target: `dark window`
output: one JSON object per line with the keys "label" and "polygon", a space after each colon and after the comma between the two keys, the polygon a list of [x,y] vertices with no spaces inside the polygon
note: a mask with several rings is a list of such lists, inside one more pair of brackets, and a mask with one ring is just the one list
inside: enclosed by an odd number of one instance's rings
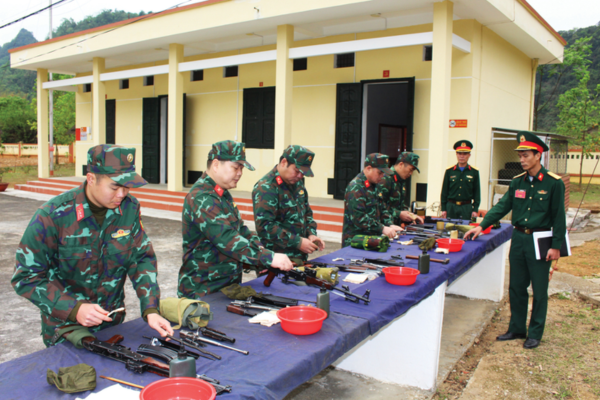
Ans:
{"label": "dark window", "polygon": [[580,155],[576,155],[578,156],[575,158],[580,159]]}
{"label": "dark window", "polygon": [[121,81],[120,79],[119,88],[122,89],[128,89],[129,87],[129,79],[122,79]]}
{"label": "dark window", "polygon": [[144,86],[153,86],[154,84],[154,76],[148,76],[144,77]]}
{"label": "dark window", "polygon": [[345,53],[341,54],[336,54],[334,58],[334,62],[335,62],[334,68],[354,67],[355,63],[355,60],[354,53]]}
{"label": "dark window", "polygon": [[86,93],[91,92],[92,84],[90,83],[88,83],[83,85],[83,92]]}
{"label": "dark window", "polygon": [[230,77],[237,77],[238,75],[238,66],[227,66],[229,67],[224,67],[224,76],[225,78]]}
{"label": "dark window", "polygon": [[424,46],[423,47],[423,61],[432,61],[432,45],[426,45]]}
{"label": "dark window", "polygon": [[307,58],[299,58],[293,60],[293,71],[307,70]]}
{"label": "dark window", "polygon": [[106,99],[105,102],[105,144],[116,144],[116,99]]}
{"label": "dark window", "polygon": [[275,110],[275,87],[267,87],[265,88],[254,88],[244,89],[243,96],[243,117],[242,140],[245,144],[247,148],[274,149],[274,132]]}
{"label": "dark window", "polygon": [[203,70],[194,70],[190,72],[190,80],[193,81],[202,81],[203,79]]}

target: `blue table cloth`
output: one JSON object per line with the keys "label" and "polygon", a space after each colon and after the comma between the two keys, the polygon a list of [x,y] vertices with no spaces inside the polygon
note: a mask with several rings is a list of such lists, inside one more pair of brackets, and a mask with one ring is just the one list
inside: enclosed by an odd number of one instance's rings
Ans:
{"label": "blue table cloth", "polygon": [[[220,399],[279,399],[317,374],[370,335],[376,332],[428,296],[445,281],[452,282],[490,252],[511,238],[512,226],[503,224],[501,229],[464,244],[463,251],[446,256],[432,253],[432,258],[450,258],[449,265],[431,263],[430,274],[418,276],[413,286],[396,286],[388,284],[383,277],[359,285],[349,284],[351,291],[362,295],[367,288],[371,290],[371,303],[367,305],[353,303],[332,294],[330,306],[332,312],[319,333],[308,336],[296,336],[285,333],[278,324],[269,328],[247,323],[248,318],[224,311],[230,300],[219,292],[205,297],[215,315],[209,325],[237,339],[234,347],[250,351],[249,356],[209,345],[209,350],[222,356],[221,361],[212,361],[201,358],[197,361],[197,372],[219,380],[225,385],[233,385],[232,393],[219,396]],[[77,349],[68,342],[0,364],[0,383],[3,399],[39,398],[48,399],[65,399],[88,396],[89,392],[70,395],[61,392],[46,382],[46,371],[48,367],[58,373],[58,368],[84,363],[94,366],[98,375],[104,375],[141,385],[146,385],[161,378],[151,373],[137,374],[126,370],[124,364],[100,356],[83,349]],[[142,343],[149,343],[142,335],[151,336],[156,333],[140,318],[97,333],[98,340],[106,340],[118,333],[126,338],[122,344],[134,350]],[[346,259],[336,264],[348,263],[351,258],[376,258],[391,259],[392,255],[420,254],[418,246],[404,246],[394,243],[386,253],[371,252],[348,247],[314,260],[335,264],[332,260],[340,257]],[[263,283],[264,277],[247,283],[258,291],[315,302],[318,290],[312,287],[285,285],[277,278],[268,289]],[[96,392],[116,383],[98,378]],[[417,260],[404,260],[405,266],[417,268]]]}

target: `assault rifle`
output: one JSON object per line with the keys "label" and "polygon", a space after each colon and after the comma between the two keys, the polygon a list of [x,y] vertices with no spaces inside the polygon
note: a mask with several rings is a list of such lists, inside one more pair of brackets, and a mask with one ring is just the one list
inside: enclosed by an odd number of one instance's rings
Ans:
{"label": "assault rifle", "polygon": [[290,282],[290,278],[296,281],[304,282],[308,285],[312,285],[325,288],[331,291],[338,291],[343,293],[343,297],[347,300],[358,304],[362,300],[366,306],[370,301],[370,290],[367,290],[363,296],[358,295],[350,291],[347,285],[340,288],[325,280],[316,277],[316,271],[306,267],[303,272],[295,268],[288,271],[284,271],[270,267],[269,266],[267,276],[264,281],[264,285],[268,287],[270,286],[273,280],[278,274],[283,275],[281,279],[284,284],[288,284]]}
{"label": "assault rifle", "polygon": [[[121,335],[115,335],[106,341],[101,341],[92,337],[86,337],[82,339],[82,346],[89,351],[96,354],[121,362],[125,364],[126,369],[137,373],[150,372],[162,376],[168,377],[170,368],[169,365],[153,358],[130,350],[129,348],[119,344],[125,338]],[[214,386],[218,394],[225,392],[231,392],[231,386],[226,386],[220,385],[218,381],[203,375],[197,375],[196,377],[205,381]]]}

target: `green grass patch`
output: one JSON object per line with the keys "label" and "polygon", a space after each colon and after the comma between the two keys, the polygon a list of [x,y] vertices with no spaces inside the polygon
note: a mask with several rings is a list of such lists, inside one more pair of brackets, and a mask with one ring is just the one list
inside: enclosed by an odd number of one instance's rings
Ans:
{"label": "green grass patch", "polygon": [[[581,189],[577,183],[571,182],[570,187],[570,200],[571,204],[575,203],[579,204],[586,189],[589,177],[584,177]],[[590,184],[586,194],[585,195],[584,204],[600,204],[600,185],[594,184]]]}
{"label": "green grass patch", "polygon": [[[2,177],[2,182],[8,183],[12,185],[17,184],[23,184],[29,181],[38,180],[38,169],[37,165],[26,165],[24,166],[6,167],[0,168],[0,174]],[[61,164],[56,166],[55,165],[53,177],[60,177],[75,176],[75,164]]]}

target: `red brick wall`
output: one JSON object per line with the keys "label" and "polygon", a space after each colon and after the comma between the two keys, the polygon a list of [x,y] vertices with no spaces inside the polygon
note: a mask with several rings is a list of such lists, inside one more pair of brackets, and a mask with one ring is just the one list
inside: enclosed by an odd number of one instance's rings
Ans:
{"label": "red brick wall", "polygon": [[563,174],[562,176],[561,174],[565,187],[565,210],[568,210],[570,202],[570,175],[568,174]]}

